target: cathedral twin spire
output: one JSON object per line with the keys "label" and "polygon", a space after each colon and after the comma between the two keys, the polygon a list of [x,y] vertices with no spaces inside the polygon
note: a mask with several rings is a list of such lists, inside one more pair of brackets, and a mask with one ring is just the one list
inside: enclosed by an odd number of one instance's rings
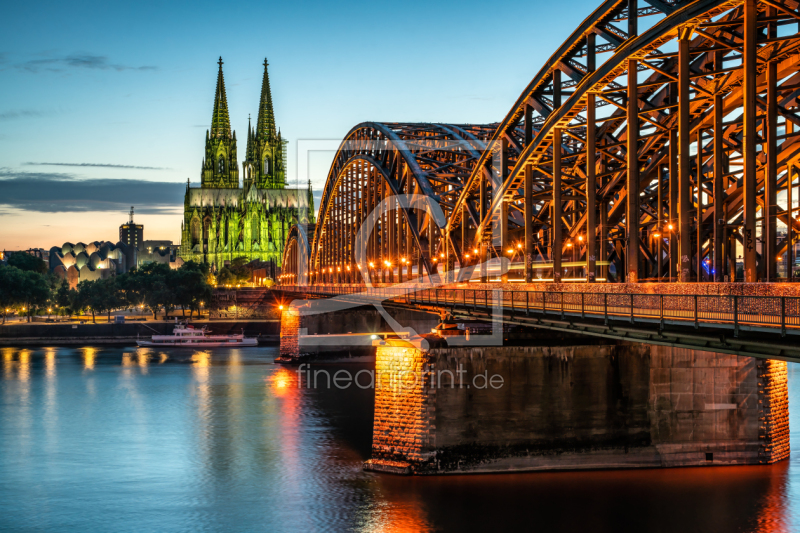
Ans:
{"label": "cathedral twin spire", "polygon": [[[285,188],[285,177],[283,155],[284,143],[276,127],[268,70],[268,62],[265,58],[260,101],[255,128],[251,125],[249,118],[245,162],[250,166],[252,178],[259,188]],[[238,165],[235,161],[235,135],[231,129],[222,68],[223,62],[220,56],[218,74],[211,129],[206,141],[206,158],[204,162],[202,180],[204,187],[230,187],[235,172],[235,183],[234,187],[238,187]],[[214,163],[224,155],[223,159],[232,159],[228,164]]]}
{"label": "cathedral twin spire", "polygon": [[265,57],[264,64],[264,72],[262,82],[261,94],[257,122],[256,136],[261,139],[274,139],[277,137],[275,121],[268,70],[268,62]]}
{"label": "cathedral twin spire", "polygon": [[219,66],[213,114],[212,113],[211,136],[218,138],[231,138],[231,128],[227,102],[222,68],[223,62],[221,56],[218,62]]}

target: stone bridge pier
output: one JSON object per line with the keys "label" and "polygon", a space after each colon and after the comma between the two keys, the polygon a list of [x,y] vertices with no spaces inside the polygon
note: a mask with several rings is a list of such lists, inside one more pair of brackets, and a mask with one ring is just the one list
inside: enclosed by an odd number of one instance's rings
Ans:
{"label": "stone bridge pier", "polygon": [[376,340],[376,386],[372,458],[364,464],[367,470],[412,474],[523,471],[537,470],[767,464],[789,457],[788,396],[786,362],[653,345],[631,344],[470,347],[449,348],[438,336],[428,335],[423,338]]}

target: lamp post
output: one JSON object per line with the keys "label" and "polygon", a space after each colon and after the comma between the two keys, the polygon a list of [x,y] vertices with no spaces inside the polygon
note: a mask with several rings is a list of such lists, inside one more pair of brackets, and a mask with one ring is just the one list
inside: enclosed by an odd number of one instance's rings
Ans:
{"label": "lamp post", "polygon": [[659,239],[661,239],[661,234],[657,231],[652,234],[652,236],[657,242],[656,250],[657,258],[657,277],[659,281],[661,281],[662,271],[662,265],[661,267],[662,259],[660,253],[661,248],[660,244]]}
{"label": "lamp post", "polygon": [[572,261],[574,264],[575,260],[575,248],[572,241],[568,241],[566,244],[567,248],[571,249],[572,253]]}
{"label": "lamp post", "polygon": [[669,282],[673,282],[673,277],[674,259],[671,251],[672,245],[674,226],[671,222],[667,225],[668,237],[668,244],[669,266]]}

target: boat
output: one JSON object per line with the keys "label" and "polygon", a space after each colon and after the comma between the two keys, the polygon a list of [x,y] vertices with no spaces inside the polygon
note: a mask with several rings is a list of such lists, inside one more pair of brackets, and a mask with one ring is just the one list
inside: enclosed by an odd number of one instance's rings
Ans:
{"label": "boat", "polygon": [[197,329],[190,325],[180,324],[173,329],[173,335],[155,335],[151,336],[151,340],[139,340],[137,337],[137,345],[141,347],[175,347],[198,348],[227,347],[242,347],[257,346],[257,339],[253,337],[245,337],[243,332],[239,335],[210,335],[205,326],[201,329]]}

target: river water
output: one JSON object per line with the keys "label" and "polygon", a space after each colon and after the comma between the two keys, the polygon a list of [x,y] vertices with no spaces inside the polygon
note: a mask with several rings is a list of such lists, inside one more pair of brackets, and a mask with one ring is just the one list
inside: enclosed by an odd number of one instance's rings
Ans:
{"label": "river water", "polygon": [[294,370],[272,364],[276,348],[199,352],[90,347],[20,349],[0,348],[0,531],[109,532],[400,531],[462,531],[693,532],[800,531],[800,366],[790,365],[790,394],[793,459],[773,466],[688,468],[684,469],[421,477],[400,477],[362,472],[361,465],[370,452],[373,392],[353,387],[347,390],[298,388]]}

